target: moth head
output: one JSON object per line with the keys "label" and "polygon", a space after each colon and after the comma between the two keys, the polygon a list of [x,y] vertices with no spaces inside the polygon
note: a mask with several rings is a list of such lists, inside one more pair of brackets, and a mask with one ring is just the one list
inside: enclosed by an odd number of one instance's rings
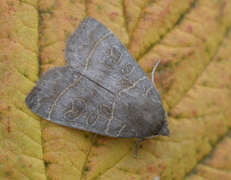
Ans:
{"label": "moth head", "polygon": [[164,125],[162,127],[158,133],[160,135],[167,136],[171,136],[170,130],[169,130],[168,126],[168,122],[166,121]]}
{"label": "moth head", "polygon": [[171,133],[168,127],[168,116],[166,110],[164,108],[163,106],[163,108],[165,112],[164,116],[165,118],[165,123],[162,127],[158,133],[160,135],[167,136],[171,136]]}

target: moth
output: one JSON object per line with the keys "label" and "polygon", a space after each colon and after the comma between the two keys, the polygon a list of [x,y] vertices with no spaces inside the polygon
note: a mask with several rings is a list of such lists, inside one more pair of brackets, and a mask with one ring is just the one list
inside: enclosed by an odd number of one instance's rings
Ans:
{"label": "moth", "polygon": [[168,116],[163,106],[161,96],[154,83],[154,73],[159,63],[157,63],[152,72],[152,83],[146,74],[119,39],[106,27],[95,19],[88,16],[68,39],[66,43],[65,56],[67,62],[66,66],[52,68],[43,74],[26,98],[26,104],[36,114],[47,120],[61,125],[88,131],[106,136],[124,138],[139,138],[135,146],[134,158],[136,155],[136,151],[139,143],[147,139],[159,136],[171,136],[168,126]]}

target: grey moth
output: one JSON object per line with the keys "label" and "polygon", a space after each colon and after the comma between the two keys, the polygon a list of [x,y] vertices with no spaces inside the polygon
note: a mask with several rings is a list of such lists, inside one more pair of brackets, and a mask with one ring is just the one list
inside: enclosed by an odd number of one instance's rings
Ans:
{"label": "grey moth", "polygon": [[134,157],[136,157],[136,150],[140,142],[150,138],[156,137],[161,135],[166,136],[171,136],[168,126],[168,119],[167,114],[163,106],[161,96],[154,83],[154,74],[159,62],[156,65],[153,69],[151,82],[146,74],[119,39],[105,26],[94,18],[86,18],[69,38],[66,43],[65,56],[67,62],[66,66],[53,68],[44,73],[41,78],[37,81],[36,85],[26,97],[27,106],[35,113],[47,120],[61,125],[88,131],[106,136],[122,138],[139,138],[135,147]]}

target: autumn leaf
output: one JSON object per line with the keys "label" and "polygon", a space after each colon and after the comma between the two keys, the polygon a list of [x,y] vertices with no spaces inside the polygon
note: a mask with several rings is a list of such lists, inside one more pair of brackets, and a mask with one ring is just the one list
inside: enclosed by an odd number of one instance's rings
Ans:
{"label": "autumn leaf", "polygon": [[[67,1],[59,0],[0,0],[0,179],[50,179],[54,180],[69,179],[117,179],[149,179],[175,179],[198,180],[217,179],[231,179],[231,157],[230,153],[231,145],[231,46],[231,1],[227,0],[102,0],[71,0]],[[169,115],[169,127],[172,133],[172,137],[160,137],[147,140],[142,143],[136,158],[133,158],[134,146],[137,139],[125,139],[100,136],[92,137],[93,133],[61,126],[42,119],[26,107],[25,98],[37,81],[45,71],[56,66],[63,66],[66,62],[64,55],[65,43],[67,39],[87,16],[94,17],[112,30],[119,39],[124,43],[143,69],[149,75],[157,61],[161,59],[161,63],[155,75],[155,83],[162,95],[164,105]]]}

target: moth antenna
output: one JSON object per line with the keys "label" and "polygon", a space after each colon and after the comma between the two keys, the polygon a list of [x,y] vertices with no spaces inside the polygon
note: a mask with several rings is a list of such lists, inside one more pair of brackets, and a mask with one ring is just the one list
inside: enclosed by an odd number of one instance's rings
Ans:
{"label": "moth antenna", "polygon": [[136,158],[137,151],[139,150],[139,146],[141,142],[145,141],[147,138],[143,138],[139,139],[136,143],[134,153],[134,158]]}
{"label": "moth antenna", "polygon": [[153,89],[155,90],[160,101],[161,101],[161,98],[158,92],[157,91],[157,90],[155,86],[154,79],[154,75],[155,71],[157,68],[160,62],[160,60],[159,60],[154,67],[152,71],[152,81],[155,88]]}
{"label": "moth antenna", "polygon": [[155,71],[157,68],[160,62],[160,60],[159,60],[154,67],[152,71],[152,81],[154,85],[154,75]]}
{"label": "moth antenna", "polygon": [[[156,70],[160,62],[160,60],[156,64],[154,67],[152,71],[152,81],[155,87],[155,83],[154,83],[154,74],[156,69]],[[166,110],[164,108],[166,120],[168,122],[168,116]],[[158,94],[158,93],[157,93]],[[159,95],[158,96],[159,96]]]}

